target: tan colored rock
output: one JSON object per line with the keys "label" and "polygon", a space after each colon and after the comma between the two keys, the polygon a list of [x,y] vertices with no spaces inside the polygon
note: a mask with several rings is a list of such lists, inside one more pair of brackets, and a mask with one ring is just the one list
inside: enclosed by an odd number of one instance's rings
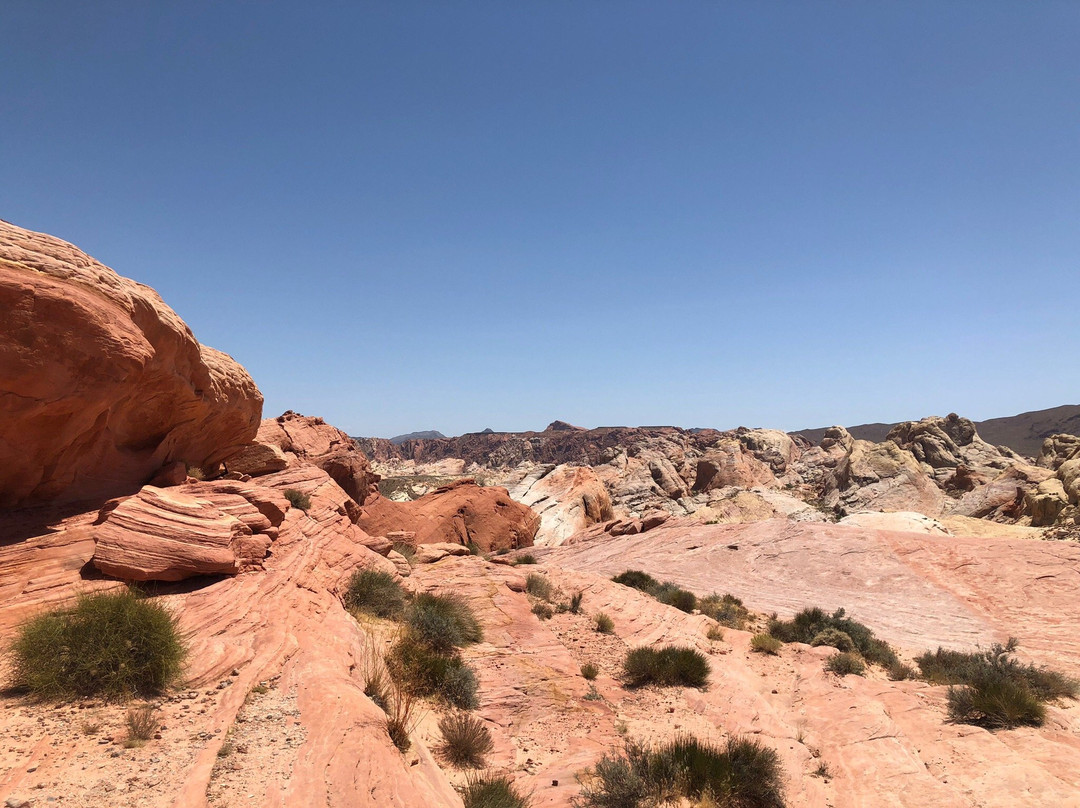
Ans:
{"label": "tan colored rock", "polygon": [[717,446],[707,451],[697,462],[693,488],[694,492],[704,492],[733,486],[748,488],[773,482],[775,477],[770,467],[756,457],[737,440],[720,441]]}
{"label": "tan colored rock", "polygon": [[940,521],[918,513],[910,512],[858,512],[849,515],[839,520],[838,524],[850,527],[909,532],[943,536],[951,534],[948,528]]}
{"label": "tan colored rock", "polygon": [[1057,470],[1062,463],[1071,457],[1080,457],[1080,436],[1068,434],[1056,434],[1048,437],[1043,441],[1042,447],[1036,462],[1038,466]]}
{"label": "tan colored rock", "polygon": [[510,497],[539,513],[541,523],[533,542],[539,546],[557,546],[569,536],[597,523],[614,519],[611,499],[607,490],[594,471],[587,467],[562,465],[555,467],[542,467],[526,477],[510,491]]}
{"label": "tan colored rock", "polygon": [[1036,527],[1053,525],[1057,521],[1059,516],[1069,504],[1069,498],[1060,479],[1053,477],[1039,484],[1034,492],[1028,492],[1025,496],[1025,506],[1031,517],[1031,524]]}
{"label": "tan colored rock", "polygon": [[406,531],[415,533],[415,540],[419,545],[445,543],[463,546],[473,544],[482,552],[531,546],[540,523],[539,517],[528,507],[512,500],[505,488],[477,486],[474,481],[466,479],[444,487],[411,502],[395,502],[376,494],[370,497],[357,521],[358,527],[373,535],[389,535],[393,532]]}
{"label": "tan colored rock", "polygon": [[941,514],[946,502],[945,494],[929,479],[911,453],[900,448],[891,440],[877,445],[867,441],[853,440],[849,451],[832,471],[827,473],[826,491],[837,495],[840,502],[849,510],[905,511],[910,510],[936,517]]}
{"label": "tan colored rock", "polygon": [[250,444],[228,458],[226,464],[229,470],[253,476],[257,476],[283,470],[288,466],[288,458],[278,445],[257,442]]}
{"label": "tan colored rock", "polygon": [[228,356],[198,343],[183,321],[152,289],[120,276],[68,243],[0,221],[0,378],[4,379],[0,402],[0,508],[45,502],[101,499],[138,490],[165,465],[181,460],[197,466],[212,466],[255,437],[263,399],[249,375]]}

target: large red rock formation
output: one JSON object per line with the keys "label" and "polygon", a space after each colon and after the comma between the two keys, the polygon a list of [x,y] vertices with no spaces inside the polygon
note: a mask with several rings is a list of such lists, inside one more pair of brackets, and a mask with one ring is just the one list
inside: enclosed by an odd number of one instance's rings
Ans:
{"label": "large red rock formation", "polygon": [[69,243],[0,221],[0,456],[0,508],[49,501],[101,498],[136,490],[168,462],[181,461],[200,466],[212,466],[254,438],[261,414],[262,397],[247,372],[228,356],[200,344],[177,314],[150,288],[120,276]]}
{"label": "large red rock formation", "polygon": [[403,531],[414,533],[417,544],[441,543],[474,544],[483,552],[532,546],[541,519],[528,507],[512,500],[505,488],[477,486],[474,481],[465,479],[443,487],[412,502],[396,502],[378,495],[373,496],[362,510],[356,525],[371,535],[382,535]]}

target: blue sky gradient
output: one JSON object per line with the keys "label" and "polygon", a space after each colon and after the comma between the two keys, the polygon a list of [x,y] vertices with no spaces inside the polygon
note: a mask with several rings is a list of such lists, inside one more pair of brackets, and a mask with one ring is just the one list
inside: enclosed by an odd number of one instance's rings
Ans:
{"label": "blue sky gradient", "polygon": [[125,275],[155,287],[205,342],[235,356],[259,382],[269,417],[289,408],[320,416],[358,436],[433,428],[446,432],[539,429],[555,418],[582,424],[803,427],[906,419],[954,411],[979,419],[1080,401],[1080,57],[1080,3],[915,2],[157,3],[15,2],[0,9],[0,218],[68,239]]}

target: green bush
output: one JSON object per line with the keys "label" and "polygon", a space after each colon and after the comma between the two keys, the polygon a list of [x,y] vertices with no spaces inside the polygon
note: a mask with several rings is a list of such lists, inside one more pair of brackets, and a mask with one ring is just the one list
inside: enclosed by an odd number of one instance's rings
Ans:
{"label": "green bush", "polygon": [[537,564],[537,559],[532,553],[527,553],[519,556],[514,559],[514,565],[533,565]]}
{"label": "green bush", "polygon": [[54,700],[74,697],[99,696],[109,699],[156,696],[179,679],[185,652],[174,616],[160,604],[142,598],[132,589],[115,592],[81,595],[73,607],[55,610],[32,619],[21,627],[11,648],[12,684],[40,698]]}
{"label": "green bush", "polygon": [[344,598],[344,603],[347,608],[369,613],[382,618],[396,618],[404,612],[408,595],[395,574],[373,569],[365,569],[356,571],[350,578]]}
{"label": "green bush", "polygon": [[591,681],[596,679],[599,673],[599,669],[595,664],[590,662],[591,663],[585,663],[581,665],[580,672],[585,679]]}
{"label": "green bush", "polygon": [[683,804],[683,800],[734,808],[784,808],[782,783],[783,775],[777,752],[754,740],[733,737],[720,746],[684,734],[665,745],[650,748],[637,744],[628,744],[623,755],[602,758],[586,780],[577,803],[582,808],[643,808],[660,804]]}
{"label": "green bush", "polygon": [[614,623],[611,617],[605,613],[599,612],[594,617],[594,624],[597,632],[603,634],[611,634],[614,630]]}
{"label": "green bush", "polygon": [[450,653],[456,648],[479,642],[483,639],[482,627],[466,600],[458,594],[443,594],[421,593],[413,601],[406,613],[406,619],[415,638],[428,645],[432,650],[442,654]]}
{"label": "green bush", "polygon": [[724,637],[724,629],[717,625],[710,625],[707,630],[706,637],[711,641],[721,641]]}
{"label": "green bush", "polygon": [[494,744],[489,730],[480,720],[463,713],[453,713],[439,720],[438,727],[442,737],[442,742],[437,748],[438,754],[451,765],[460,768],[482,768],[485,757],[493,748]]}
{"label": "green bush", "polygon": [[680,686],[702,688],[707,684],[710,666],[705,656],[690,647],[668,646],[658,649],[643,647],[631,650],[625,659],[623,669],[624,679],[628,687],[639,687],[649,684],[655,684],[661,686]]}
{"label": "green bush", "polygon": [[897,681],[908,680],[916,678],[916,674],[913,668],[906,664],[898,661],[888,667],[887,672],[888,678],[893,681]]}
{"label": "green bush", "polygon": [[771,655],[778,655],[783,644],[780,640],[769,634],[761,633],[754,635],[751,639],[751,650],[755,652],[763,653]]}
{"label": "green bush", "polygon": [[660,582],[651,576],[644,572],[635,570],[627,570],[620,574],[613,577],[613,582],[631,587],[652,595],[660,586]]}
{"label": "green bush", "polygon": [[672,583],[666,581],[655,591],[654,596],[659,602],[672,606],[686,613],[692,613],[697,607],[697,599],[695,594]]}
{"label": "green bush", "polygon": [[824,629],[814,636],[810,644],[815,647],[826,646],[832,647],[842,652],[850,652],[854,650],[854,644],[850,636],[845,632],[833,627],[829,627]]}
{"label": "green bush", "polygon": [[887,668],[898,661],[895,651],[885,642],[875,637],[872,631],[865,625],[845,616],[845,609],[839,609],[830,615],[818,607],[801,610],[791,621],[781,621],[773,617],[768,623],[768,633],[784,642],[813,643],[814,639],[829,629],[846,634],[850,638],[853,647],[867,662],[877,664]]}
{"label": "green bush", "polygon": [[1022,725],[1041,726],[1045,719],[1045,708],[1032,691],[1021,681],[1000,672],[991,672],[978,677],[969,684],[950,688],[948,694],[948,713],[951,720],[961,723],[975,724],[989,729],[1010,728]]}
{"label": "green bush", "polygon": [[742,601],[730,594],[721,595],[714,593],[698,601],[698,608],[702,613],[728,628],[743,629],[749,621],[750,616]]}
{"label": "green bush", "polygon": [[836,674],[840,676],[851,675],[864,675],[866,669],[866,665],[858,654],[847,652],[840,652],[830,657],[826,662],[825,667],[828,671]]}
{"label": "green bush", "polygon": [[569,611],[573,614],[579,614],[581,610],[581,605],[583,597],[583,592],[579,590],[572,593],[569,603]]}
{"label": "green bush", "polygon": [[282,493],[292,506],[306,513],[312,506],[311,500],[309,495],[297,489],[287,489]]}
{"label": "green bush", "polygon": [[526,583],[526,591],[528,594],[546,601],[551,601],[553,592],[553,588],[549,580],[543,575],[536,573],[531,573],[527,576]]}
{"label": "green bush", "polygon": [[528,797],[519,793],[508,775],[486,775],[468,779],[462,791],[462,796],[465,808],[528,808],[530,801]]}
{"label": "green bush", "polygon": [[531,611],[535,615],[541,620],[548,620],[554,615],[554,611],[550,604],[540,601],[533,605]]}
{"label": "green bush", "polygon": [[462,709],[474,709],[479,705],[477,680],[474,670],[458,656],[443,654],[435,651],[427,644],[417,639],[411,634],[406,634],[395,643],[386,657],[386,666],[398,689],[415,696],[436,697],[450,705]]}
{"label": "green bush", "polygon": [[1004,645],[996,644],[986,651],[970,653],[946,650],[939,647],[935,653],[928,652],[915,659],[923,678],[934,684],[971,684],[992,674],[997,673],[1024,684],[1041,702],[1062,698],[1076,698],[1080,693],[1080,682],[1053,670],[1022,664],[1011,655],[1019,645],[1014,637]]}

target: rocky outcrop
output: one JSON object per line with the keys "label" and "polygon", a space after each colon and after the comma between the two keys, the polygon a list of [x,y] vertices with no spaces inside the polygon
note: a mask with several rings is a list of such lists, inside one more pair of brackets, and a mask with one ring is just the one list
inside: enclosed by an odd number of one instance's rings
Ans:
{"label": "rocky outcrop", "polygon": [[567,537],[597,523],[612,520],[614,516],[611,500],[607,490],[593,470],[587,467],[562,465],[555,467],[542,467],[525,477],[509,494],[513,499],[533,509],[540,517],[540,526],[534,538],[534,544],[542,546],[555,546],[562,543]]}
{"label": "rocky outcrop", "polygon": [[0,401],[0,508],[34,503],[99,499],[133,492],[151,479],[163,465],[178,461],[210,469],[256,436],[263,398],[247,373],[227,355],[199,344],[183,321],[152,289],[122,277],[65,241],[0,222],[0,376],[4,381]]}
{"label": "rocky outcrop", "polygon": [[1002,469],[1008,465],[1008,461],[1021,459],[1016,453],[1008,449],[991,446],[979,437],[974,424],[969,420],[952,413],[945,417],[932,416],[917,422],[904,422],[891,429],[886,439],[895,443],[902,449],[910,451],[916,460],[932,469],[953,468],[964,465],[974,468],[986,467]]}
{"label": "rocky outcrop", "polygon": [[947,497],[926,475],[912,454],[891,441],[876,444],[854,439],[848,444],[839,441],[834,447],[851,446],[825,480],[825,495],[828,502],[842,507],[848,511],[858,510],[897,511],[912,510],[932,516],[940,515]]}
{"label": "rocky outcrop", "polygon": [[1036,461],[1037,466],[1057,470],[1061,464],[1070,458],[1080,456],[1080,436],[1065,434],[1057,434],[1046,438]]}
{"label": "rocky outcrop", "polygon": [[364,505],[356,523],[365,532],[378,536],[405,531],[413,534],[416,544],[449,543],[463,546],[474,545],[481,552],[531,547],[540,524],[540,517],[528,507],[512,500],[505,488],[479,486],[472,480],[466,479],[447,485],[414,501],[396,502],[374,493]]}
{"label": "rocky outcrop", "polygon": [[[228,468],[237,470],[273,468],[279,462],[275,448],[287,461],[294,459],[316,466],[327,472],[356,503],[363,505],[380,478],[372,471],[369,462],[351,437],[317,417],[305,416],[289,411],[276,418],[266,419],[260,425],[255,446],[243,450],[229,459]],[[248,474],[257,474],[258,470],[247,470]]]}

